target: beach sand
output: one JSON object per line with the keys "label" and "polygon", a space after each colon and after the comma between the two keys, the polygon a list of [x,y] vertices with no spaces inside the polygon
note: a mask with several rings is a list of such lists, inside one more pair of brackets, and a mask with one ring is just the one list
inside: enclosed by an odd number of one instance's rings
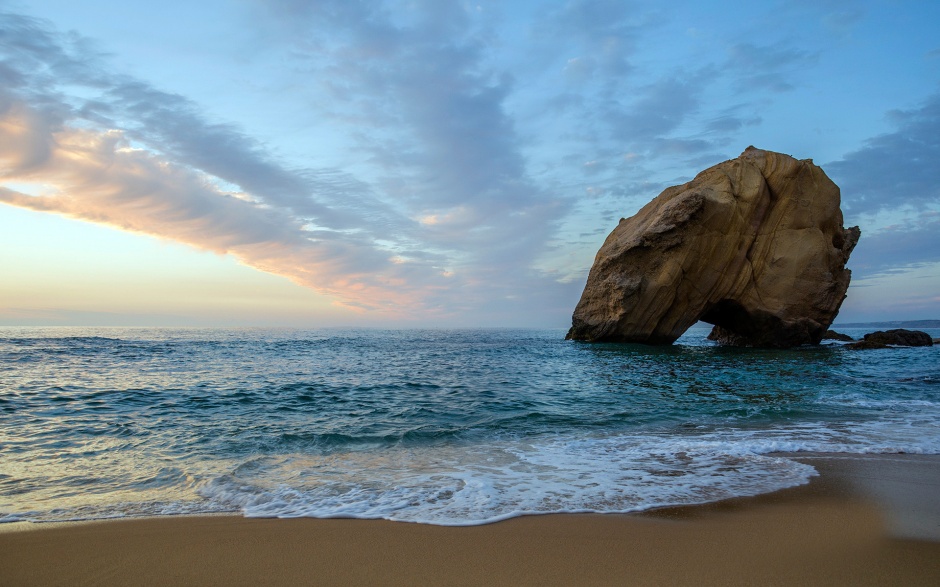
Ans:
{"label": "beach sand", "polygon": [[807,485],[761,496],[631,515],[562,515],[528,516],[483,526],[453,528],[381,521],[292,519],[247,519],[235,516],[175,517],[58,524],[7,524],[0,527],[0,585],[663,585],[940,585],[940,457],[905,455],[816,455],[803,453],[791,456],[815,466],[822,474]]}

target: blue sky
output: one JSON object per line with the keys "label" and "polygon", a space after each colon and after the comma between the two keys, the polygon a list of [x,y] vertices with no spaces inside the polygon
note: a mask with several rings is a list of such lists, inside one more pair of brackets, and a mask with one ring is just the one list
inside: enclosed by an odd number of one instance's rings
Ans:
{"label": "blue sky", "polygon": [[0,1],[0,269],[0,324],[500,326],[566,326],[598,247],[620,217],[631,215],[666,187],[689,180],[700,170],[737,155],[749,145],[813,159],[841,186],[846,225],[860,224],[864,235],[850,261],[854,279],[839,320],[940,318],[940,13],[938,2],[661,2],[590,0],[549,2],[163,1]]}

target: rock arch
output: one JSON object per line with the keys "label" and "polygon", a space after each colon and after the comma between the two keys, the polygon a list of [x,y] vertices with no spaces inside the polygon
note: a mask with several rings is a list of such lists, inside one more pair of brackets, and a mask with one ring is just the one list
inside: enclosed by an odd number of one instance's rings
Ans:
{"label": "rock arch", "polygon": [[670,344],[698,320],[716,325],[710,337],[727,344],[769,347],[783,347],[818,343],[837,314],[844,299],[852,273],[844,267],[860,235],[858,227],[844,229],[839,189],[812,160],[797,160],[790,156],[749,147],[741,156],[700,172],[690,183],[666,189],[631,218],[621,220],[598,251],[566,339]]}

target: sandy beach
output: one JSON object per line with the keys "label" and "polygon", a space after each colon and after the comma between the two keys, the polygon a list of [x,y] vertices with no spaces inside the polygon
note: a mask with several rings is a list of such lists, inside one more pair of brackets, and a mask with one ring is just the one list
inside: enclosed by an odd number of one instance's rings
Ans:
{"label": "sandy beach", "polygon": [[899,455],[815,455],[802,453],[793,456],[816,467],[821,473],[810,484],[758,497],[728,500],[703,506],[664,509],[636,515],[563,515],[529,516],[483,526],[455,528],[381,521],[296,519],[247,519],[236,516],[175,517],[57,524],[8,524],[0,528],[0,585],[38,585],[940,585],[940,457]]}

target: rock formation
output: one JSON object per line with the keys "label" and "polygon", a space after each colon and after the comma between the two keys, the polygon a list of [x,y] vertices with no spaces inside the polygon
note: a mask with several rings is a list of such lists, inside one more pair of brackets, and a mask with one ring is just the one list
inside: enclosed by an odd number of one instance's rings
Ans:
{"label": "rock formation", "polygon": [[853,342],[855,339],[848,335],[832,330],[828,330],[823,334],[822,340],[833,340],[843,342]]}
{"label": "rock formation", "polygon": [[895,329],[886,331],[878,331],[864,335],[864,337],[861,341],[845,346],[847,348],[858,350],[887,348],[889,345],[894,346],[933,346],[934,342],[930,335],[925,332],[903,329]]}
{"label": "rock formation", "polygon": [[715,326],[710,337],[726,344],[768,347],[786,347],[819,342],[839,311],[851,278],[845,264],[860,235],[858,227],[843,229],[839,188],[811,161],[749,147],[742,155],[701,172],[689,183],[667,189],[631,218],[621,220],[598,251],[581,299],[575,310],[567,339],[670,344],[699,319]]}

